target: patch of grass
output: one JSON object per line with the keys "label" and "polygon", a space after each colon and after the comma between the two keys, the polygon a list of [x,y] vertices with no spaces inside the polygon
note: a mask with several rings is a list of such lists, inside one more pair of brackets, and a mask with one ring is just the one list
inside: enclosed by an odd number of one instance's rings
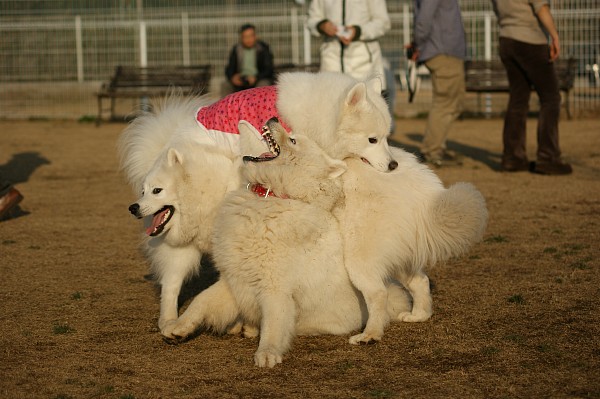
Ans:
{"label": "patch of grass", "polygon": [[66,323],[62,324],[55,324],[53,327],[53,332],[58,335],[67,334],[74,332],[76,330],[71,327],[67,324]]}
{"label": "patch of grass", "polygon": [[485,347],[481,349],[481,354],[485,356],[491,356],[496,354],[500,352],[501,350],[498,348],[491,346],[487,347]]}
{"label": "patch of grass", "polygon": [[504,338],[505,340],[519,344],[523,344],[525,341],[525,337],[521,335],[517,334],[511,334],[504,336]]}
{"label": "patch of grass", "polygon": [[78,300],[82,299],[83,295],[81,292],[78,291],[71,294],[71,299],[74,300]]}
{"label": "patch of grass", "polygon": [[41,249],[41,247],[36,245],[31,245],[27,248],[30,249],[37,250]]}
{"label": "patch of grass", "polygon": [[97,120],[96,116],[92,115],[82,115],[78,120],[79,123],[93,123]]}
{"label": "patch of grass", "polygon": [[119,399],[135,399],[135,396],[132,394],[124,394],[119,397]]}
{"label": "patch of grass", "polygon": [[494,235],[485,239],[484,242],[489,243],[501,243],[508,242],[508,241],[507,237],[500,235]]}
{"label": "patch of grass", "polygon": [[339,362],[336,364],[337,368],[341,371],[346,371],[354,368],[355,366],[355,364],[348,361],[342,361],[344,362]]}
{"label": "patch of grass", "polygon": [[384,398],[393,397],[394,393],[387,390],[378,389],[374,389],[368,392],[369,396],[369,397],[378,398]]}
{"label": "patch of grass", "polygon": [[75,399],[71,396],[66,394],[59,394],[55,396],[54,395],[53,399]]}
{"label": "patch of grass", "polygon": [[554,279],[555,283],[561,284],[563,283],[563,279],[559,277],[558,277]]}
{"label": "patch of grass", "polygon": [[582,261],[578,261],[572,264],[571,265],[572,268],[580,270],[586,270],[590,269],[590,267],[585,261],[581,260]]}
{"label": "patch of grass", "polygon": [[469,259],[472,260],[476,260],[481,259],[480,255],[474,254],[476,255],[473,255],[469,256]]}
{"label": "patch of grass", "polygon": [[508,298],[508,302],[510,303],[514,303],[520,305],[521,305],[525,304],[525,300],[521,294],[515,294]]}
{"label": "patch of grass", "polygon": [[553,254],[558,252],[558,249],[554,247],[546,247],[548,248],[544,248],[543,253],[548,254]]}
{"label": "patch of grass", "polygon": [[14,244],[18,243],[14,240],[8,239],[2,241],[2,245],[8,245]]}

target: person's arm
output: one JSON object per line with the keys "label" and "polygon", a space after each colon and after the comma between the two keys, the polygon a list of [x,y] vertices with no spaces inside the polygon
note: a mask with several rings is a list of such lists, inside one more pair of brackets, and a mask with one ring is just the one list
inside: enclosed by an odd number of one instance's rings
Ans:
{"label": "person's arm", "polygon": [[263,42],[260,42],[261,50],[259,57],[259,60],[257,60],[257,69],[258,71],[257,76],[257,80],[268,79],[272,81],[274,76],[274,70],[273,55],[267,43]]}
{"label": "person's arm", "polygon": [[544,4],[536,11],[537,17],[549,34],[551,39],[550,45],[550,59],[553,61],[559,57],[560,53],[560,42],[559,37],[552,15],[550,11],[550,7],[546,4]]}
{"label": "person's arm", "polygon": [[329,36],[335,36],[337,31],[337,27],[330,21],[325,13],[325,6],[321,0],[312,0],[308,12],[308,17],[307,24],[309,29],[313,35],[318,36],[322,35]]}
{"label": "person's arm", "polygon": [[419,11],[415,10],[414,31],[414,42],[417,48],[418,48],[428,41],[431,34],[435,12],[438,8],[441,1],[449,1],[447,0],[422,0]]}
{"label": "person's arm", "polygon": [[228,80],[231,81],[233,76],[237,73],[238,73],[237,60],[236,46],[234,46],[231,51],[229,55],[229,58],[228,63],[225,69],[225,74]]}
{"label": "person's arm", "polygon": [[369,12],[371,17],[368,22],[360,26],[352,26],[354,29],[354,34],[352,38],[353,41],[360,40],[373,40],[381,37],[391,29],[391,22],[388,14],[385,0],[368,1]]}

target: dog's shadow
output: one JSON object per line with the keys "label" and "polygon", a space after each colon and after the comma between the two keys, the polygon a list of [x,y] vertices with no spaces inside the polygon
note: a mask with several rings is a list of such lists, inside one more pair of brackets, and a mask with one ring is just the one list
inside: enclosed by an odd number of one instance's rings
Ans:
{"label": "dog's shadow", "polygon": [[[31,151],[14,154],[10,160],[5,164],[0,166],[0,179],[3,183],[5,181],[14,186],[28,181],[33,173],[40,167],[52,163],[38,152]],[[16,218],[30,214],[18,205],[10,212],[10,218]]]}
{"label": "dog's shadow", "polygon": [[[496,171],[500,170],[500,162],[501,154],[497,152],[493,152],[480,148],[457,142],[452,140],[448,140],[447,145],[448,149],[456,152],[486,165],[492,170]],[[423,139],[423,134],[410,132],[405,135],[410,141],[410,142],[394,140],[389,140],[390,145],[403,149],[406,151],[414,154],[421,159],[422,155],[419,146]]]}

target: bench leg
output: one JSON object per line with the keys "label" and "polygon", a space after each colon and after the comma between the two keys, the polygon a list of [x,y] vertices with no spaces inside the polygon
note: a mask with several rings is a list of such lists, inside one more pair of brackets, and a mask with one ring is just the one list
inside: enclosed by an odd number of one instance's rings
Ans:
{"label": "bench leg", "polygon": [[569,91],[565,91],[565,106],[568,120],[571,120],[572,118],[571,112],[570,109],[570,100]]}
{"label": "bench leg", "polygon": [[96,126],[100,126],[100,125],[102,122],[102,97],[100,96],[98,96],[98,115],[96,121]]}

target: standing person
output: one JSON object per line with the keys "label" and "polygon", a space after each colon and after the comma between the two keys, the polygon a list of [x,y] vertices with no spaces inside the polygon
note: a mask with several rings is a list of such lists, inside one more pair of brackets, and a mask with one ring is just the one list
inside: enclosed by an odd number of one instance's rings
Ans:
{"label": "standing person", "polygon": [[231,86],[228,91],[238,91],[250,88],[272,85],[274,81],[273,56],[267,43],[257,38],[255,25],[249,24],[243,24],[240,29],[240,39],[238,44],[234,45],[230,52],[228,63],[225,70],[226,77]]}
{"label": "standing person", "polygon": [[464,68],[464,61],[466,54],[466,39],[458,0],[415,0],[414,19],[414,41],[412,45],[413,54],[412,58],[416,61],[425,63],[431,75],[433,98],[423,141],[421,145],[421,152],[425,161],[438,167],[454,165],[460,165],[461,161],[457,155],[446,148],[447,136],[453,123],[461,113],[465,91]]}
{"label": "standing person", "polygon": [[[506,70],[510,87],[508,107],[505,117],[503,132],[503,152],[501,166],[502,170],[512,172],[530,170],[535,173],[555,175],[572,173],[571,165],[562,162],[559,141],[558,125],[561,98],[553,62],[560,55],[560,43],[547,0],[529,0],[525,1],[493,0],[494,10],[497,16],[500,28],[499,53]],[[538,118],[536,163],[529,164],[526,149],[526,123],[532,84],[535,89],[541,104]]]}
{"label": "standing person", "polygon": [[385,92],[386,86],[382,54],[378,39],[391,29],[391,24],[387,9],[385,0],[355,0],[351,1],[343,0],[312,0],[308,13],[308,27],[315,36],[323,36],[324,40],[320,48],[320,71],[329,71],[345,73],[357,79],[364,80],[374,76],[380,77]]}
{"label": "standing person", "polygon": [[20,192],[15,189],[9,181],[3,180],[2,176],[0,176],[0,221],[10,217],[10,212],[15,209],[18,204],[22,201],[23,197]]}

